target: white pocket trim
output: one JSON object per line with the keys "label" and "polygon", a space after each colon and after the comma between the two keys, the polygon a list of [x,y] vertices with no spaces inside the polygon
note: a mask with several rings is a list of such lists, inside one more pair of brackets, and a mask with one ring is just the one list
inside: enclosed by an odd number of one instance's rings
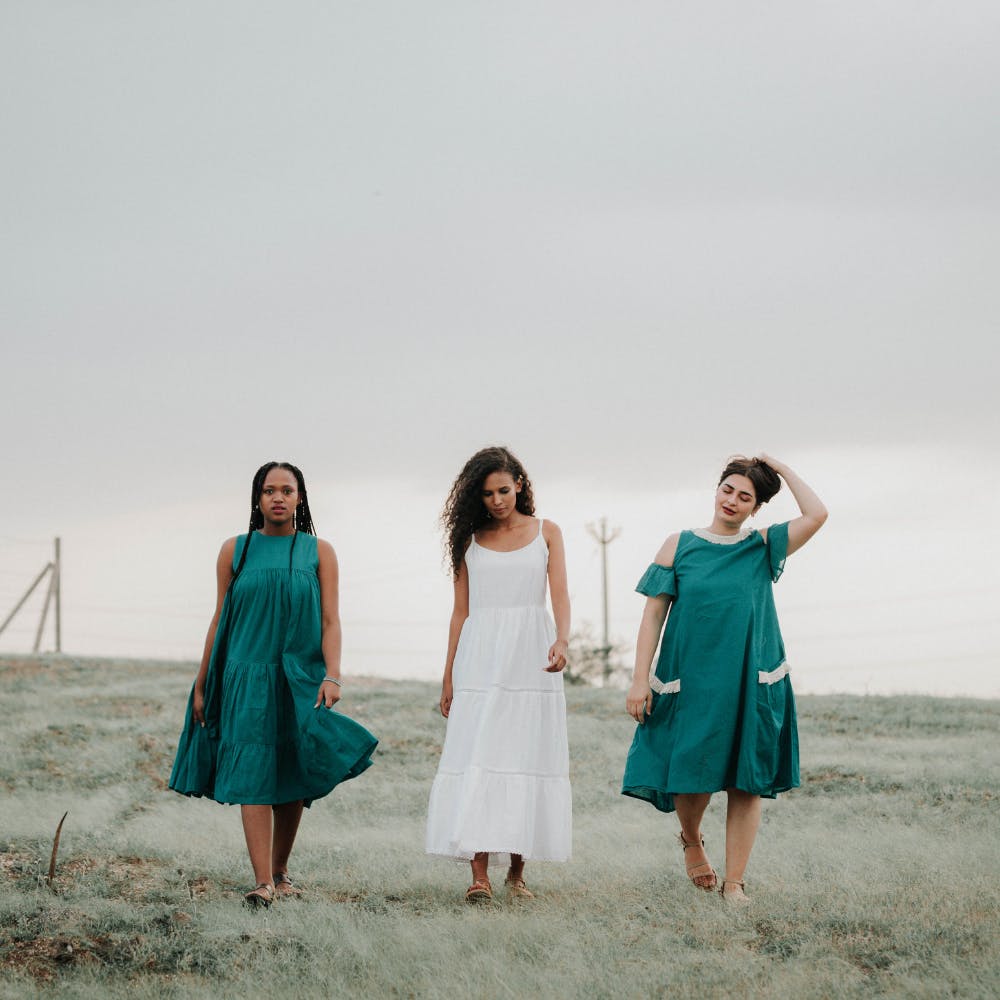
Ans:
{"label": "white pocket trim", "polygon": [[680,690],[680,678],[667,682],[663,682],[658,679],[655,674],[651,674],[649,679],[650,689],[659,694],[677,694]]}
{"label": "white pocket trim", "polygon": [[758,683],[770,685],[776,683],[789,674],[790,669],[786,661],[770,672],[758,671]]}

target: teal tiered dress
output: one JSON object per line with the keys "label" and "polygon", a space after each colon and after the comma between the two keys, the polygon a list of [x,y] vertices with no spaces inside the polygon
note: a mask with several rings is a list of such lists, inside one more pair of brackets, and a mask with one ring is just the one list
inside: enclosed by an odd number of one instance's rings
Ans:
{"label": "teal tiered dress", "polygon": [[672,599],[656,668],[649,681],[653,692],[652,714],[637,729],[627,758],[622,793],[648,801],[663,812],[673,811],[676,793],[710,793],[733,787],[768,798],[799,785],[799,760],[795,705],[771,587],[783,571],[788,545],[788,523],[768,527],[766,541],[758,530],[730,538],[686,530],[680,535],[672,568],[651,564],[636,588],[646,596],[666,595]]}
{"label": "teal tiered dress", "polygon": [[[205,683],[205,728],[194,722],[192,690],[169,786],[180,794],[206,796],[222,803],[274,805],[303,799],[306,806],[367,769],[378,740],[362,726],[340,713],[314,705],[326,669],[321,648],[321,614],[317,538],[302,532],[295,536],[270,536],[253,532],[245,564],[223,604]],[[238,565],[248,535],[237,538],[233,568]]]}

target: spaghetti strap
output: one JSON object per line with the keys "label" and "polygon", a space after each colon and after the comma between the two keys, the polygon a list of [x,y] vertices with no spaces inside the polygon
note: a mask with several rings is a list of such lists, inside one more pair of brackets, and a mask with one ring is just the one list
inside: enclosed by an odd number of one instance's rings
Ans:
{"label": "spaghetti strap", "polygon": [[539,528],[537,537],[542,539],[543,533],[544,519],[539,519]]}

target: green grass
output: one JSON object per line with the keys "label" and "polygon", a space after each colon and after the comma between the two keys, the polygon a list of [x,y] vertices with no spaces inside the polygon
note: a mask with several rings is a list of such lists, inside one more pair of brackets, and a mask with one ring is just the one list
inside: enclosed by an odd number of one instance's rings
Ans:
{"label": "green grass", "polygon": [[[382,738],[374,767],[307,811],[292,865],[308,896],[253,914],[238,905],[251,880],[237,809],[171,794],[165,785],[194,666],[182,664],[23,657],[0,659],[0,997],[261,997],[288,986],[297,997],[603,997],[690,995],[701,997],[996,997],[1000,979],[1000,822],[995,784],[1000,737],[998,702],[910,697],[808,697],[799,699],[803,786],[764,807],[764,821],[748,874],[751,911],[736,911],[686,882],[674,819],[618,794],[621,772],[632,729],[619,692],[568,687],[575,825],[572,863],[528,865],[528,880],[539,897],[531,906],[471,909],[461,901],[469,868],[422,854],[424,811],[443,733],[434,684],[354,679],[346,684],[343,708]],[[716,797],[706,818],[705,835],[713,862],[722,863],[724,797]],[[55,825],[68,809],[53,887],[44,883]]]}

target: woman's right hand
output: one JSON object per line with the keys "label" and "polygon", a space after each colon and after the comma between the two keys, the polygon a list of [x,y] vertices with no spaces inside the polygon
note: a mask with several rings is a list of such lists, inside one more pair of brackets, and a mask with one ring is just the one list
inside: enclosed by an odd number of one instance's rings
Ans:
{"label": "woman's right hand", "polygon": [[453,692],[452,683],[450,679],[443,680],[442,691],[439,706],[442,716],[448,719],[453,698]]}
{"label": "woman's right hand", "polygon": [[203,728],[205,727],[204,706],[204,690],[196,685],[194,689],[193,696],[192,713],[195,721]]}
{"label": "woman's right hand", "polygon": [[643,724],[646,716],[650,715],[652,708],[652,693],[648,681],[635,680],[629,690],[626,697],[626,705],[627,711],[639,724]]}

